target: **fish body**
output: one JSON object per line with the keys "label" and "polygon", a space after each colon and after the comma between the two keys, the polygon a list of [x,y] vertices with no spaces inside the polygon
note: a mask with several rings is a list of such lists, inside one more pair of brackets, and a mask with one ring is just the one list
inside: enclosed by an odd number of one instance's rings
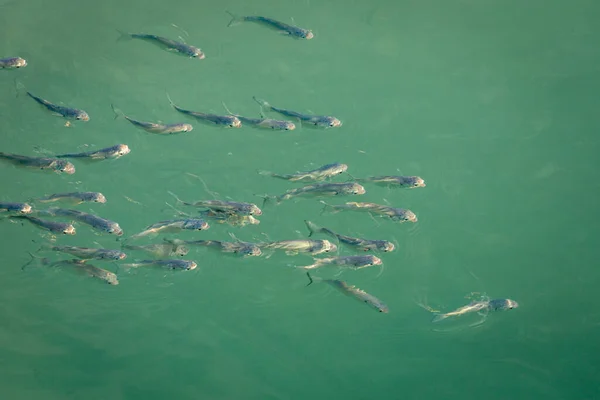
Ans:
{"label": "fish body", "polygon": [[192,124],[184,123],[162,124],[150,122],[139,121],[132,118],[115,109],[113,105],[111,105],[117,117],[122,116],[128,121],[135,126],[144,130],[147,132],[157,134],[174,134],[184,132],[188,132],[193,130]]}
{"label": "fish body", "polygon": [[163,239],[167,242],[176,245],[181,245],[185,244],[188,245],[201,246],[218,250],[224,253],[234,253],[245,257],[250,256],[260,256],[262,253],[260,247],[255,244],[246,242],[238,241],[230,242],[214,240],[190,240],[168,239]]}
{"label": "fish body", "polygon": [[21,68],[27,66],[27,61],[24,59],[20,57],[11,57],[7,58],[4,58],[0,59],[0,69],[12,69]]}
{"label": "fish body", "polygon": [[123,267],[129,267],[133,268],[153,266],[158,267],[170,269],[187,270],[192,270],[196,268],[197,264],[193,261],[175,259],[169,260],[144,260],[134,263],[126,264],[122,264]]}
{"label": "fish body", "polygon": [[307,253],[313,255],[337,251],[337,246],[329,241],[327,240],[314,240],[298,239],[296,240],[286,240],[263,243],[259,246],[268,249],[275,249],[284,250],[289,255],[293,255],[301,253]]}
{"label": "fish body", "polygon": [[446,319],[446,318],[459,316],[470,313],[477,312],[502,311],[517,308],[519,304],[515,301],[510,299],[497,299],[487,300],[488,299],[471,302],[467,305],[447,313],[437,313],[432,322],[437,322]]}
{"label": "fish body", "polygon": [[316,115],[304,114],[297,112],[280,108],[273,106],[264,100],[253,97],[256,102],[264,109],[268,111],[273,111],[290,118],[296,118],[301,121],[313,126],[328,128],[341,127],[342,123],[338,118],[331,116],[320,116]]}
{"label": "fish body", "polygon": [[72,267],[78,272],[83,273],[87,275],[101,280],[108,284],[115,285],[119,284],[116,274],[110,271],[89,264],[83,260],[64,260],[55,262],[50,265],[51,267],[62,266],[64,265]]}
{"label": "fish body", "polygon": [[75,173],[75,168],[73,164],[67,161],[56,158],[38,157],[32,157],[8,153],[0,152],[0,159],[7,161],[17,166],[43,170],[50,170],[59,173],[63,173],[71,174]]}
{"label": "fish body", "polygon": [[313,279],[308,271],[307,275],[310,281],[308,285],[312,284],[314,280],[326,283],[338,290],[344,294],[368,305],[379,312],[384,313],[388,313],[389,310],[386,304],[374,296],[352,285],[348,285],[346,282],[339,280],[326,279],[314,277]]}
{"label": "fish body", "polygon": [[98,230],[111,234],[122,236],[123,232],[118,223],[100,217],[95,215],[71,209],[62,209],[53,207],[43,212],[55,216],[60,216],[69,217],[88,225]]}
{"label": "fish body", "polygon": [[167,220],[158,222],[147,227],[144,231],[132,236],[131,239],[137,238],[153,234],[161,233],[178,232],[182,230],[192,230],[197,231],[209,229],[209,224],[201,219],[181,219],[179,220]]}
{"label": "fish body", "polygon": [[34,95],[30,92],[26,92],[30,97],[53,113],[61,116],[68,119],[72,119],[85,121],[89,121],[90,117],[85,111],[78,109],[62,106],[57,105],[50,102],[40,97]]}
{"label": "fish body", "polygon": [[106,203],[106,198],[102,193],[96,192],[72,192],[68,193],[61,193],[53,194],[36,200],[43,203],[57,202],[57,201],[69,203],[75,205],[80,204],[85,202]]}
{"label": "fish body", "polygon": [[359,269],[377,265],[382,265],[382,260],[376,256],[370,255],[359,255],[357,256],[346,256],[323,258],[316,259],[314,264],[307,266],[297,267],[306,270],[319,268],[323,266],[334,266],[347,267],[351,269]]}
{"label": "fish body", "polygon": [[319,183],[289,190],[281,195],[275,197],[277,203],[296,197],[303,196],[313,196],[317,197],[324,196],[351,195],[361,195],[367,193],[364,187],[357,183],[348,182],[346,183]]}
{"label": "fish body", "polygon": [[301,39],[312,39],[314,36],[313,32],[310,30],[290,25],[268,17],[260,16],[236,16],[228,12],[232,18],[228,25],[228,27],[238,22],[254,22],[266,26],[291,37]]}
{"label": "fish body", "polygon": [[326,208],[329,208],[335,211],[348,210],[361,211],[366,212],[384,217],[387,217],[397,222],[417,222],[418,220],[417,216],[411,210],[386,206],[374,203],[360,202],[350,202],[340,205],[332,205],[322,202]]}
{"label": "fish body", "polygon": [[158,258],[165,258],[175,256],[184,256],[188,254],[189,250],[187,247],[180,245],[176,245],[169,243],[162,244],[153,244],[140,246],[130,245],[123,245],[123,249],[136,250],[143,251]]}
{"label": "fish body", "polygon": [[220,115],[200,112],[187,110],[182,108],[178,106],[167,96],[169,100],[172,107],[179,112],[195,118],[201,122],[236,128],[240,128],[242,125],[240,119],[235,116],[231,115]]}
{"label": "fish body", "polygon": [[305,220],[305,223],[310,232],[309,237],[316,233],[323,233],[335,238],[340,242],[352,247],[365,251],[374,250],[388,252],[395,250],[395,245],[389,241],[381,240],[371,240],[352,237],[336,233],[330,229],[318,226],[310,221]]}
{"label": "fish body", "polygon": [[341,174],[347,171],[348,167],[346,164],[334,163],[325,165],[313,170],[304,172],[299,172],[292,174],[279,174],[268,171],[259,171],[260,174],[269,176],[294,182],[315,182],[322,181],[333,176]]}
{"label": "fish body", "polygon": [[187,202],[180,200],[173,192],[168,192],[173,196],[174,196],[178,203],[185,205],[197,207],[206,208],[216,213],[235,215],[259,216],[262,215],[262,211],[259,207],[252,203],[230,201],[214,200],[201,200],[193,202]]}
{"label": "fish body", "polygon": [[70,254],[81,259],[87,260],[91,259],[104,260],[122,260],[126,258],[126,254],[118,250],[102,249],[82,247],[70,246],[42,246],[46,249],[65,253]]}
{"label": "fish body", "polygon": [[83,158],[93,160],[100,160],[112,158],[119,158],[130,153],[130,148],[125,144],[120,144],[97,150],[90,151],[86,152],[76,153],[71,153],[54,156],[57,158]]}
{"label": "fish body", "polygon": [[406,188],[413,188],[424,187],[426,186],[425,182],[421,177],[415,176],[373,176],[365,178],[357,178],[356,181],[361,182],[370,182],[378,184],[384,186]]}
{"label": "fish body", "polygon": [[4,202],[0,202],[0,213],[5,212],[11,213],[30,214],[32,211],[32,206],[26,203]]}
{"label": "fish body", "polygon": [[201,218],[211,219],[218,223],[224,224],[228,224],[232,226],[237,226],[242,227],[248,225],[255,225],[260,224],[260,220],[251,215],[241,215],[233,213],[218,212],[211,210],[200,211]]}
{"label": "fish body", "polygon": [[161,46],[171,51],[175,51],[191,58],[204,59],[206,55],[198,47],[192,46],[179,41],[177,41],[156,35],[150,34],[144,34],[142,33],[138,34],[132,33],[124,34],[136,39],[140,39],[152,42]]}
{"label": "fish body", "polygon": [[27,215],[21,215],[17,216],[12,216],[9,218],[18,219],[24,219],[37,226],[43,229],[51,232],[64,234],[69,235],[75,235],[76,231],[72,224],[68,223],[49,221],[45,220],[35,217]]}
{"label": "fish body", "polygon": [[247,117],[232,113],[223,102],[223,105],[227,111],[230,115],[236,117],[240,120],[242,124],[246,124],[258,128],[276,130],[295,130],[295,124],[290,121],[284,120],[277,120],[264,117],[259,118],[255,118]]}

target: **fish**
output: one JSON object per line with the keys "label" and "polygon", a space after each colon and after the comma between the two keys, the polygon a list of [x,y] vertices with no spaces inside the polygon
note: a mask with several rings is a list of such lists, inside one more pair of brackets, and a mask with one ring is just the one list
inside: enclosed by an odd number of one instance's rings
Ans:
{"label": "fish", "polygon": [[289,190],[278,196],[264,196],[265,204],[270,199],[275,199],[276,203],[279,203],[285,200],[301,196],[313,196],[317,197],[326,196],[351,195],[361,195],[367,193],[364,187],[357,183],[349,182],[344,183],[319,183]]}
{"label": "fish", "polygon": [[298,172],[291,174],[279,174],[268,171],[260,170],[258,172],[259,174],[269,176],[294,182],[318,182],[334,176],[339,175],[347,171],[349,165],[337,163],[324,165],[316,169],[304,172]]}
{"label": "fish", "polygon": [[115,109],[114,105],[111,104],[111,106],[116,115],[115,119],[121,116],[135,126],[140,128],[150,133],[161,134],[174,134],[184,132],[189,132],[193,130],[192,124],[184,123],[162,124],[150,122],[139,121],[132,118],[126,115],[119,110]]}
{"label": "fish", "polygon": [[460,316],[469,313],[478,312],[500,311],[513,309],[518,307],[518,303],[516,301],[509,299],[494,299],[490,300],[483,300],[475,301],[448,313],[437,313],[431,322],[437,322],[445,319],[449,317]]}
{"label": "fish", "polygon": [[121,36],[118,40],[128,39],[128,38],[145,40],[158,45],[170,51],[173,51],[187,56],[191,58],[195,58],[200,60],[205,59],[206,55],[200,48],[186,44],[182,42],[151,34],[138,33],[140,34],[132,33],[126,33],[119,31]]}
{"label": "fish", "polygon": [[287,255],[295,255],[301,253],[307,253],[311,255],[316,255],[324,253],[335,252],[337,251],[337,246],[329,241],[327,240],[315,240],[297,239],[295,240],[287,240],[268,242],[259,244],[260,247],[267,249],[275,249],[284,250]]}
{"label": "fish", "polygon": [[314,33],[310,30],[290,25],[271,18],[260,16],[237,16],[228,11],[226,11],[232,18],[227,26],[229,27],[238,23],[245,22],[255,22],[276,30],[282,34],[295,38],[308,40],[314,38]]}
{"label": "fish", "polygon": [[6,202],[0,202],[0,213],[5,212],[11,213],[12,212],[23,214],[30,214],[32,211],[32,206],[26,203]]}
{"label": "fish", "polygon": [[290,121],[284,120],[277,120],[264,117],[258,118],[245,117],[237,114],[233,114],[227,107],[223,102],[224,107],[229,114],[237,118],[244,124],[259,128],[275,130],[294,130],[296,127],[294,123]]}
{"label": "fish", "polygon": [[112,158],[116,159],[121,157],[130,153],[130,148],[125,144],[120,144],[101,149],[78,153],[70,153],[58,155],[54,156],[57,158],[83,158],[91,160],[100,160]]}
{"label": "fish", "polygon": [[57,173],[75,174],[75,166],[70,162],[56,158],[38,157],[32,157],[8,153],[0,152],[0,158],[17,166],[43,170],[50,170]]}
{"label": "fish", "polygon": [[212,200],[201,200],[193,202],[185,202],[178,198],[178,196],[171,192],[168,192],[173,196],[174,196],[178,203],[190,206],[206,208],[215,212],[216,213],[220,213],[242,215],[247,215],[258,216],[262,215],[262,211],[259,207],[252,203],[230,201]]}
{"label": "fish", "polygon": [[340,266],[347,267],[351,269],[360,269],[377,265],[382,265],[382,260],[376,256],[370,255],[360,255],[356,256],[344,256],[324,258],[314,258],[315,263],[311,265],[296,267],[307,270],[319,268],[323,266]]}
{"label": "fish", "polygon": [[275,107],[268,103],[267,101],[253,97],[254,100],[260,105],[262,109],[266,109],[268,111],[273,111],[288,117],[295,118],[299,119],[302,122],[319,127],[329,128],[340,127],[342,126],[342,122],[338,118],[331,116],[318,116],[300,113],[293,111]]}
{"label": "fish", "polygon": [[358,288],[352,285],[348,285],[346,282],[339,280],[325,279],[316,277],[312,278],[310,274],[307,270],[307,275],[309,279],[307,286],[311,285],[315,281],[327,283],[344,294],[368,305],[381,313],[388,313],[389,309],[385,303],[361,289]]}
{"label": "fish", "polygon": [[191,230],[195,231],[206,230],[210,227],[208,223],[201,219],[182,219],[178,220],[172,220],[160,221],[145,228],[145,230],[130,237],[130,239],[135,239],[153,234],[163,233],[178,232],[182,230]]}
{"label": "fish", "polygon": [[393,187],[410,188],[426,187],[425,181],[421,177],[415,176],[371,176],[366,178],[354,178],[358,182],[370,182],[384,186]]}
{"label": "fish", "polygon": [[180,107],[175,104],[167,94],[167,97],[172,107],[179,112],[195,118],[200,121],[206,123],[236,128],[240,128],[242,125],[240,119],[235,116],[231,115],[220,115],[200,112],[187,110]]}
{"label": "fish", "polygon": [[340,242],[363,251],[375,250],[379,251],[390,252],[395,249],[395,245],[389,241],[383,240],[372,240],[357,238],[339,234],[327,228],[320,227],[312,222],[305,219],[305,223],[310,233],[309,237],[316,233],[323,233],[335,238]]}
{"label": "fish", "polygon": [[121,264],[123,267],[130,268],[146,267],[151,266],[160,267],[169,269],[192,270],[196,268],[197,266],[196,262],[192,261],[176,259],[172,259],[168,260],[143,260],[135,263]]}
{"label": "fish", "polygon": [[56,115],[61,116],[68,119],[72,119],[84,121],[89,121],[90,119],[88,113],[82,110],[54,104],[42,98],[35,95],[28,91],[27,94],[38,103],[46,108]]}
{"label": "fish", "polygon": [[188,254],[189,250],[187,247],[180,245],[176,245],[168,243],[157,243],[159,244],[154,244],[139,246],[124,244],[122,247],[125,249],[143,251],[157,258],[165,258],[175,256],[180,256],[182,257]]}
{"label": "fish", "polygon": [[122,260],[128,256],[119,250],[103,249],[72,246],[63,246],[43,245],[39,250],[48,250],[66,253],[85,260],[95,259],[100,260]]}
{"label": "fish", "polygon": [[0,59],[0,69],[14,69],[21,68],[27,66],[27,61],[24,59],[20,57],[11,57],[7,58],[4,58]]}
{"label": "fish", "polygon": [[101,280],[111,285],[118,285],[119,283],[118,279],[116,274],[112,272],[95,266],[90,264],[83,260],[74,259],[72,260],[63,260],[52,263],[50,267],[62,266],[64,265],[68,266],[72,266],[76,271]]}
{"label": "fish", "polygon": [[44,220],[39,218],[27,215],[20,215],[16,216],[12,216],[9,218],[16,219],[24,219],[37,226],[45,230],[56,233],[61,233],[67,235],[75,235],[76,231],[73,225],[69,223],[57,222]]}
{"label": "fish", "polygon": [[238,241],[229,242],[216,240],[190,240],[170,239],[164,238],[164,241],[173,245],[184,245],[201,246],[218,250],[224,253],[231,253],[245,257],[252,256],[260,256],[262,253],[259,246],[255,244],[246,242]]}
{"label": "fish", "polygon": [[37,199],[38,202],[47,203],[60,201],[61,202],[65,202],[73,205],[77,205],[85,202],[106,203],[106,198],[102,193],[96,192],[71,192],[69,193],[60,193],[54,194],[44,197]]}
{"label": "fish", "polygon": [[336,212],[343,210],[361,211],[366,212],[384,217],[388,217],[395,222],[404,222],[408,221],[413,223],[418,221],[416,214],[410,210],[401,208],[395,208],[374,203],[360,202],[348,202],[342,205],[332,205],[322,201],[320,202],[325,205],[324,210],[329,208]]}
{"label": "fish", "polygon": [[255,225],[260,224],[260,220],[251,215],[241,215],[233,213],[218,212],[211,210],[203,210],[205,211],[200,211],[200,215],[202,218],[215,220],[215,222],[223,224],[224,223],[228,224],[232,226],[237,226],[242,227],[248,225]]}
{"label": "fish", "polygon": [[119,236],[123,236],[123,231],[118,223],[100,217],[95,215],[71,209],[65,209],[53,207],[45,210],[41,213],[53,216],[63,216],[72,218],[91,227],[100,231]]}

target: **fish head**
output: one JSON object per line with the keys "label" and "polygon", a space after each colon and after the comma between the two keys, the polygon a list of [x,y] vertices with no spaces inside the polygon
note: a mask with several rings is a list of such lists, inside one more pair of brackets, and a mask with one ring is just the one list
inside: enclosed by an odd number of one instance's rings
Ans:
{"label": "fish head", "polygon": [[249,215],[254,215],[258,216],[262,215],[262,211],[259,207],[254,204],[253,203],[250,207]]}
{"label": "fish head", "polygon": [[72,163],[65,160],[58,160],[55,165],[55,169],[59,172],[63,172],[69,174],[74,174],[75,172],[75,167]]}
{"label": "fish head", "polygon": [[32,206],[28,204],[25,203],[20,207],[19,212],[23,214],[28,214],[32,212]]}
{"label": "fish head", "polygon": [[117,276],[113,273],[108,273],[106,276],[106,282],[111,285],[118,285],[119,283]]}
{"label": "fish head", "polygon": [[109,226],[107,230],[108,233],[118,235],[116,236],[121,236],[123,235],[123,231],[117,223],[114,223]]}
{"label": "fish head", "polygon": [[420,187],[424,187],[426,186],[425,182],[421,177],[415,176],[413,177],[411,177],[411,187],[417,188]]}
{"label": "fish head", "polygon": [[334,175],[338,175],[343,173],[347,171],[348,169],[348,165],[344,164],[334,164],[331,169],[331,174]]}
{"label": "fish head", "polygon": [[183,228],[189,230],[205,230],[209,228],[209,224],[203,220],[193,219],[189,219],[191,220],[186,220],[183,225]]}
{"label": "fish head", "polygon": [[231,120],[230,127],[236,128],[240,128],[242,125],[241,121],[236,117],[232,117]]}
{"label": "fish head", "polygon": [[513,309],[518,307],[519,306],[517,302],[513,300],[509,299],[506,299],[506,308],[509,309]]}
{"label": "fish head", "polygon": [[323,240],[323,244],[322,247],[324,252],[336,252],[337,250],[337,245],[336,245],[328,240]]}
{"label": "fish head", "polygon": [[70,224],[61,232],[66,235],[74,235],[76,234],[76,230],[74,226]]}
{"label": "fish head", "polygon": [[130,149],[127,144],[120,144],[116,146],[116,156],[119,157],[129,154],[131,150]]}
{"label": "fish head", "polygon": [[306,39],[310,39],[314,38],[314,35],[312,31],[308,30],[303,30],[302,35],[302,37]]}
{"label": "fish head", "polygon": [[189,132],[193,130],[193,126],[190,124],[182,124],[182,131],[187,132]]}
{"label": "fish head", "polygon": [[195,47],[191,47],[190,57],[196,58],[200,60],[205,59],[205,55],[201,50],[201,49]]}
{"label": "fish head", "polygon": [[247,216],[245,219],[246,223],[248,223],[252,225],[256,225],[260,224],[260,220],[259,220],[252,216]]}
{"label": "fish head", "polygon": [[402,210],[402,211],[391,213],[393,214],[389,215],[392,220],[397,221],[403,222],[408,221],[413,223],[418,221],[418,219],[416,215],[412,211],[408,210]]}
{"label": "fish head", "polygon": [[284,130],[294,130],[296,127],[294,123],[290,121],[283,121],[281,125],[282,126]]}
{"label": "fish head", "polygon": [[127,256],[126,254],[120,251],[116,250],[114,250],[106,252],[103,258],[115,260],[122,260],[126,258]]}
{"label": "fish head", "polygon": [[105,196],[101,193],[95,193],[92,199],[94,202],[101,203],[106,203],[107,200],[106,200]]}
{"label": "fish head", "polygon": [[390,252],[394,250],[395,249],[395,245],[393,243],[386,241],[382,241],[380,244],[379,242],[377,248],[385,252]]}
{"label": "fish head", "polygon": [[174,248],[173,253],[175,255],[180,256],[184,256],[188,254],[189,253],[189,249],[187,247],[180,245],[178,245]]}
{"label": "fish head", "polygon": [[378,304],[376,307],[379,312],[382,313],[388,313],[389,311],[387,305],[383,304]]}
{"label": "fish head", "polygon": [[89,121],[90,119],[89,115],[84,111],[82,110],[78,110],[75,115],[75,119],[78,120],[85,121]]}
{"label": "fish head", "polygon": [[197,266],[196,262],[192,261],[191,261],[187,263],[186,268],[188,270],[192,270],[196,268],[197,268]]}
{"label": "fish head", "polygon": [[366,193],[366,192],[365,188],[361,185],[357,183],[352,183],[349,187],[349,193],[356,195],[361,195]]}
{"label": "fish head", "polygon": [[370,264],[371,266],[378,265],[382,265],[382,261],[379,257],[373,256],[372,255]]}
{"label": "fish head", "polygon": [[27,66],[27,61],[24,59],[20,57],[16,57],[14,60],[14,64],[13,64],[15,68],[21,68]]}
{"label": "fish head", "polygon": [[239,252],[245,257],[256,256],[261,256],[262,254],[261,248],[255,245],[249,245],[245,247]]}
{"label": "fish head", "polygon": [[323,118],[320,124],[326,127],[333,128],[342,126],[342,122],[338,119],[334,117],[323,117]]}

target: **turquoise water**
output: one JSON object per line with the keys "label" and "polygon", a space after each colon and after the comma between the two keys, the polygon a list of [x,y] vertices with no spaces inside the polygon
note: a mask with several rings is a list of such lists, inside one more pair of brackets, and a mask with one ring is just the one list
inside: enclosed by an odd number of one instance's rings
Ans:
{"label": "turquoise water", "polygon": [[[310,264],[310,257],[281,254],[243,259],[199,249],[184,257],[199,263],[195,271],[126,270],[97,260],[92,264],[118,272],[120,284],[115,287],[62,269],[20,268],[42,244],[55,239],[29,225],[1,221],[3,261],[0,276],[0,385],[5,399],[284,399],[327,398],[598,399],[600,314],[595,290],[598,284],[598,140],[597,94],[600,88],[597,16],[600,6],[593,1],[413,1],[391,2],[242,1],[114,2],[37,1],[0,2],[0,57],[22,56],[30,63],[25,69],[0,71],[0,150],[29,155],[83,151],[124,143],[132,149],[126,157],[90,164],[74,161],[78,172],[70,176],[24,170],[0,164],[1,201],[20,201],[64,191],[100,191],[108,203],[76,206],[118,222],[128,236],[159,220],[173,218],[171,190],[185,200],[217,198],[262,203],[256,195],[279,194],[298,185],[256,174],[258,169],[287,173],[335,162],[347,163],[352,176],[404,174],[424,177],[428,187],[411,190],[393,190],[365,184],[367,194],[326,201],[370,201],[412,209],[420,220],[414,224],[397,224],[360,213],[323,213],[317,199],[300,199],[264,207],[260,225],[237,228],[213,223],[207,232],[176,234],[167,237],[230,240],[229,232],[245,242],[305,238],[304,218],[348,235],[395,241],[398,251],[380,255],[385,265],[353,271],[322,270],[314,275],[342,279],[378,297],[389,306],[389,314],[379,313],[320,283],[305,287],[309,280],[292,266]],[[316,130],[305,126],[289,132],[215,128],[188,119],[170,108],[166,93],[182,108],[223,113],[222,101],[237,114],[259,116],[255,95],[284,108],[337,116],[344,122],[340,129]],[[448,313],[480,295],[517,300],[519,308],[509,311],[432,323],[432,315],[417,303]],[[181,37],[206,52],[206,60],[191,60],[137,40],[117,42],[118,30]],[[242,15],[265,15],[314,30],[313,40],[294,40],[249,22],[227,28],[227,10]],[[194,131],[167,137],[148,134],[113,116],[111,103],[132,117],[145,121],[192,122]],[[67,126],[25,96],[22,86],[41,97],[88,111],[92,120]],[[77,223],[77,236],[56,238],[56,244],[118,248],[122,242]],[[40,252],[56,261],[67,256]],[[127,260],[144,258],[131,251]],[[343,247],[341,255],[355,254]]]}

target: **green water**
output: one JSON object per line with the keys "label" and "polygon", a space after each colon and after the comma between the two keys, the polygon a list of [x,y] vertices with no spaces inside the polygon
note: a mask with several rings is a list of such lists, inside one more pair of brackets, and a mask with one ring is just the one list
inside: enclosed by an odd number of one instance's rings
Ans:
{"label": "green water", "polygon": [[[257,169],[286,173],[334,162],[347,163],[352,176],[405,174],[423,176],[427,188],[392,191],[365,183],[366,195],[328,201],[371,201],[412,209],[420,220],[415,224],[397,224],[358,213],[320,214],[322,206],[316,199],[291,200],[265,209],[259,225],[237,228],[214,224],[205,232],[169,236],[229,240],[229,232],[246,241],[306,238],[305,218],[342,233],[397,242],[397,251],[381,255],[385,267],[343,272],[338,278],[360,287],[388,304],[389,314],[381,314],[320,283],[306,288],[307,278],[291,266],[311,263],[309,257],[281,255],[243,259],[197,249],[188,254],[200,267],[187,273],[157,270],[119,271],[120,285],[113,286],[59,269],[19,269],[49,236],[31,226],[1,221],[3,263],[0,271],[0,386],[3,399],[516,399],[600,399],[598,280],[598,181],[599,3],[591,1],[444,0],[385,2],[333,1],[178,1],[33,1],[0,4],[0,57],[23,56],[30,65],[16,71],[0,71],[0,150],[27,155],[82,151],[126,142],[133,151],[120,159],[88,164],[75,161],[77,172],[72,176],[22,170],[3,163],[0,167],[1,201],[18,201],[64,191],[101,191],[109,201],[103,205],[82,204],[78,208],[119,222],[128,236],[159,220],[174,217],[165,202],[173,203],[169,190],[188,200],[211,198],[198,177],[221,198],[262,203],[257,194],[278,194],[297,185],[256,174]],[[318,130],[303,127],[291,132],[221,129],[195,123],[193,132],[165,137],[148,134],[113,116],[111,102],[134,118],[150,121],[191,122],[168,106],[166,91],[181,107],[222,113],[222,101],[236,113],[258,116],[254,95],[286,108],[336,116],[344,122],[340,129]],[[417,302],[448,312],[467,303],[470,292],[517,300],[518,309],[490,314],[484,322],[470,316],[439,324]],[[206,60],[190,60],[138,40],[116,42],[119,30],[181,37],[206,52]],[[314,40],[295,40],[251,23],[228,27],[227,10],[243,15],[266,15],[314,30]],[[92,119],[69,127],[15,90],[15,78],[27,89],[42,97],[86,110]],[[76,236],[56,238],[58,244],[119,248],[114,236],[99,234],[78,223]],[[114,264],[97,261],[94,265],[117,271]],[[323,270],[318,276],[334,278],[336,270]],[[142,257],[130,252],[129,261]]]}

